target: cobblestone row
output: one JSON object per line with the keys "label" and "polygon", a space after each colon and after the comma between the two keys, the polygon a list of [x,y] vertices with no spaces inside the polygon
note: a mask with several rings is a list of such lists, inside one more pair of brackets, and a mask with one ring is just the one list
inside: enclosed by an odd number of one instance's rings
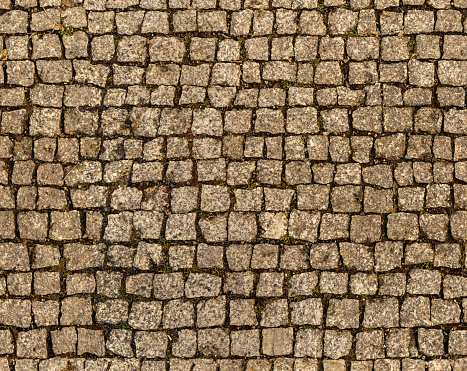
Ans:
{"label": "cobblestone row", "polygon": [[467,84],[467,0],[23,0],[0,0],[0,316],[0,371],[452,371],[467,371],[467,115],[465,91]]}

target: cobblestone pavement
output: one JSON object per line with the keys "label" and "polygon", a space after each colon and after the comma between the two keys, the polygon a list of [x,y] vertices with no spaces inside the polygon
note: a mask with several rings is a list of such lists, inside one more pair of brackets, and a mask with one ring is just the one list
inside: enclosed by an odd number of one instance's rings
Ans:
{"label": "cobblestone pavement", "polygon": [[464,103],[467,80],[467,0],[227,0],[0,0],[1,85],[0,158],[0,371],[348,371],[467,371],[467,364],[467,110]]}

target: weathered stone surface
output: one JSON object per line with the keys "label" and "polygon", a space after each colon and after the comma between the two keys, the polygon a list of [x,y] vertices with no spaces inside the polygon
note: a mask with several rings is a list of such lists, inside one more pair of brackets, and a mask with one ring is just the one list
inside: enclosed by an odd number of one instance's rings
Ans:
{"label": "weathered stone surface", "polygon": [[349,0],[218,0],[0,0],[0,237],[0,370],[215,371],[423,371],[463,371],[466,367],[467,278],[465,274],[467,227],[467,116],[466,101],[467,71],[466,0]]}

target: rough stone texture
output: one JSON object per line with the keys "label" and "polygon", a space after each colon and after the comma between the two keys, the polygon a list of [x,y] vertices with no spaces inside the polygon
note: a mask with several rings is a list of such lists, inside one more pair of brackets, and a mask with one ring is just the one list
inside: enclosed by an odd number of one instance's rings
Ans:
{"label": "rough stone texture", "polygon": [[467,278],[465,272],[467,229],[467,41],[466,0],[191,0],[0,0],[0,370],[213,371],[463,371],[467,370]]}

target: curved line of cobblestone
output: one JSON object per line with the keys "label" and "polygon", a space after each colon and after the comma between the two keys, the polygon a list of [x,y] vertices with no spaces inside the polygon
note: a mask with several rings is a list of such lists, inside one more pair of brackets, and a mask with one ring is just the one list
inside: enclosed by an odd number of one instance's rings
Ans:
{"label": "curved line of cobblestone", "polygon": [[467,83],[467,0],[0,0],[0,306],[0,371],[467,371],[467,116],[465,90]]}

